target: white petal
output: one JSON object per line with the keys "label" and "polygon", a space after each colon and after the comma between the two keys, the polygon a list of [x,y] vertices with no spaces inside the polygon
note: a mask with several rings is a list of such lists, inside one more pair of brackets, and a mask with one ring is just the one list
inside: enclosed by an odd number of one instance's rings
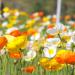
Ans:
{"label": "white petal", "polygon": [[13,27],[9,29],[7,29],[6,34],[8,34],[13,31],[15,30],[19,30],[18,29],[17,27]]}
{"label": "white petal", "polygon": [[9,22],[3,22],[2,25],[4,27],[6,27],[8,23]]}

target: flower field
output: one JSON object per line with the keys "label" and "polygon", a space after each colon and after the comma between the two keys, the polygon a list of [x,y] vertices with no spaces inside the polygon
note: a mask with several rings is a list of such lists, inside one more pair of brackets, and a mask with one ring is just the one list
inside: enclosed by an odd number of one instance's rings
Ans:
{"label": "flower field", "polygon": [[[23,11],[21,11],[17,9],[11,9],[7,7],[6,6],[3,10],[3,14],[1,14],[0,15],[0,75],[75,75],[75,15],[71,15],[61,16],[60,19],[60,26],[59,28],[56,24],[56,15],[47,15],[43,12],[41,11],[30,14]],[[1,10],[0,12],[1,13]]]}

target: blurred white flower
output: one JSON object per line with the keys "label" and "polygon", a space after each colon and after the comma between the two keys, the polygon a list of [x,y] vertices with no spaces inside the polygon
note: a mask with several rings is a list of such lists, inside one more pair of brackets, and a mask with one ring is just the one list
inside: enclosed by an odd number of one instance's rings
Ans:
{"label": "blurred white flower", "polygon": [[52,29],[47,29],[47,33],[50,34],[55,35],[53,34],[57,34],[58,30],[55,28],[50,28]]}
{"label": "blurred white flower", "polygon": [[5,54],[5,50],[3,49],[1,50],[0,51],[0,56]]}
{"label": "blurred white flower", "polygon": [[56,54],[56,46],[51,46],[48,48],[44,48],[43,53],[44,57],[51,58],[53,58]]}
{"label": "blurred white flower", "polygon": [[60,38],[49,38],[48,40],[47,38],[47,43],[49,43],[51,45],[58,45],[60,42]]}
{"label": "blurred white flower", "polygon": [[1,29],[0,32],[0,36],[3,35],[3,31]]}
{"label": "blurred white flower", "polygon": [[8,22],[6,21],[2,23],[2,27],[6,27],[8,24]]}
{"label": "blurred white flower", "polygon": [[29,38],[32,40],[38,40],[40,37],[40,33],[36,33]]}
{"label": "blurred white flower", "polygon": [[42,32],[42,31],[45,27],[46,26],[41,26],[40,28],[39,26],[38,32]]}
{"label": "blurred white flower", "polygon": [[32,50],[28,50],[30,51],[26,53],[28,54],[22,58],[26,61],[32,61],[36,56],[36,51]]}
{"label": "blurred white flower", "polygon": [[18,25],[20,26],[17,28],[22,29],[26,26],[22,25]]}
{"label": "blurred white flower", "polygon": [[7,12],[6,12],[4,13],[3,14],[4,18],[6,18],[11,14]]}
{"label": "blurred white flower", "polygon": [[15,14],[15,16],[19,16],[20,15],[19,11],[16,11]]}
{"label": "blurred white flower", "polygon": [[40,17],[38,17],[34,18],[35,21],[39,21],[40,19]]}
{"label": "blurred white flower", "polygon": [[56,17],[55,13],[52,17],[52,18],[56,18]]}
{"label": "blurred white flower", "polygon": [[75,22],[70,20],[70,21],[67,22],[67,24],[71,25],[75,23]]}
{"label": "blurred white flower", "polygon": [[34,17],[38,17],[38,12],[37,12],[33,14]]}
{"label": "blurred white flower", "polygon": [[51,15],[47,15],[47,18],[51,19],[52,16]]}
{"label": "blurred white flower", "polygon": [[46,26],[52,23],[49,21],[46,22],[41,23],[43,24],[41,25]]}
{"label": "blurred white flower", "polygon": [[13,27],[11,28],[10,28],[6,30],[6,34],[8,34],[15,30],[19,30],[18,29],[17,27]]}
{"label": "blurred white flower", "polygon": [[71,50],[71,46],[72,42],[68,42],[66,45],[66,49],[69,50]]}

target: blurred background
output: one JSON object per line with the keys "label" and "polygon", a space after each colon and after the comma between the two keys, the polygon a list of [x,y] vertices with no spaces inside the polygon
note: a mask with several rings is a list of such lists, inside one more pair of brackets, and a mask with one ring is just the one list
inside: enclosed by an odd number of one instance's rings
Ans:
{"label": "blurred background", "polygon": [[[40,11],[41,10],[45,12],[45,13],[54,14],[56,13],[56,6],[57,0],[2,0],[4,4],[4,6],[7,6],[11,8],[18,8],[20,10],[28,12],[28,13],[33,12]],[[62,13],[60,14],[64,15],[69,14],[69,15],[73,15],[75,12],[75,0],[62,0]]]}

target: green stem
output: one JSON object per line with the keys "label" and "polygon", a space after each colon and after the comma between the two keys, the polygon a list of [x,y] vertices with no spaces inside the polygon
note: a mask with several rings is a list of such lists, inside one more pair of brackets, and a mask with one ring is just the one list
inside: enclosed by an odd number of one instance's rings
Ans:
{"label": "green stem", "polygon": [[6,55],[3,55],[2,58],[3,59],[2,62],[2,75],[5,75],[7,71],[6,72],[7,68],[7,62]]}
{"label": "green stem", "polygon": [[74,75],[74,65],[72,65],[72,71],[71,75]]}
{"label": "green stem", "polygon": [[43,75],[46,75],[46,70],[44,68],[43,73]]}

